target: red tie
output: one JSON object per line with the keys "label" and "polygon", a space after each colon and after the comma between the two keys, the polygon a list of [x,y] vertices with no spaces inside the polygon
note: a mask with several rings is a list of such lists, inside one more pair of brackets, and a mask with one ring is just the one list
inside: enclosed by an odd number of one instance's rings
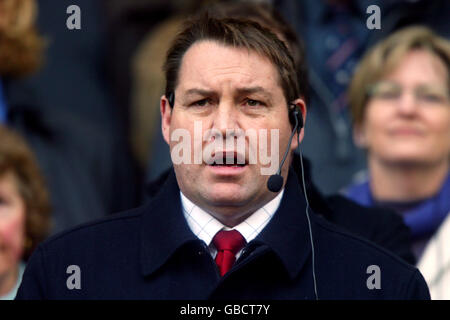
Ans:
{"label": "red tie", "polygon": [[213,239],[213,243],[218,251],[215,261],[219,269],[221,276],[225,275],[229,271],[233,265],[236,259],[235,255],[244,247],[246,242],[243,236],[239,232],[235,230],[229,231],[219,231]]}

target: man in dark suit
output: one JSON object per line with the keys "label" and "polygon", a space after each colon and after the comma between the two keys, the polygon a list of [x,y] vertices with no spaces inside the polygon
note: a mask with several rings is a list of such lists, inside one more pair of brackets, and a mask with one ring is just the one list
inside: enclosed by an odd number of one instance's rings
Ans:
{"label": "man in dark suit", "polygon": [[[163,137],[170,146],[174,168],[158,195],[148,204],[132,211],[76,228],[51,238],[38,248],[29,262],[17,299],[121,299],[429,299],[427,286],[417,269],[377,246],[344,232],[317,216],[309,213],[308,203],[295,176],[287,164],[279,166],[285,149],[289,160],[305,132],[297,129],[306,117],[306,107],[300,93],[293,60],[283,42],[258,24],[239,20],[203,17],[191,22],[177,38],[168,53],[165,68],[167,80],[166,93],[160,100]],[[269,174],[280,173],[276,181],[267,188]]]}
{"label": "man in dark suit", "polygon": [[[291,169],[295,172],[299,183],[302,183],[302,175],[304,175],[306,190],[311,208],[311,212],[343,229],[347,232],[370,241],[379,246],[393,253],[407,262],[413,265],[417,262],[411,249],[411,234],[409,229],[404,223],[400,216],[393,211],[385,208],[371,207],[365,207],[358,204],[341,195],[337,194],[325,196],[319,191],[313,182],[310,175],[310,164],[307,158],[303,158],[303,164],[301,164],[300,157],[296,152],[293,157]],[[173,168],[169,168],[154,180],[147,184],[146,189],[146,197],[150,200],[155,197],[161,190],[161,185],[165,183]],[[303,214],[301,208],[298,209],[299,214]]]}

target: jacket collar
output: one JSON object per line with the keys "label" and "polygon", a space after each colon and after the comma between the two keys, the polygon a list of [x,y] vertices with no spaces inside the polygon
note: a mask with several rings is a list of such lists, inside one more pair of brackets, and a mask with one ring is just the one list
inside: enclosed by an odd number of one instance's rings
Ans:
{"label": "jacket collar", "polygon": [[182,212],[180,196],[180,192],[174,172],[172,168],[158,195],[148,204],[142,216],[141,233],[141,269],[144,275],[148,275],[160,268],[175,252],[181,246],[189,242],[200,241],[192,232],[187,224]]}
{"label": "jacket collar", "polygon": [[[269,223],[254,240],[255,243],[259,242],[266,245],[276,253],[289,275],[291,279],[295,278],[306,262],[311,252],[308,223],[306,216],[306,202],[295,173],[291,167],[285,187],[285,191],[283,198],[277,211]],[[312,225],[314,216],[311,209],[308,209]]]}
{"label": "jacket collar", "polygon": [[[179,189],[174,171],[172,168],[161,190],[157,195],[147,206],[142,216],[141,233],[141,268],[143,275],[149,275],[161,267],[178,249],[186,244],[195,242],[202,243],[191,231],[182,213]],[[292,279],[297,275],[308,258],[310,251],[309,229],[305,213],[306,203],[294,172],[291,168],[285,187],[285,191],[278,210],[268,224],[254,240],[249,243],[249,247],[253,245],[266,245],[276,254]],[[310,216],[312,221],[313,215],[310,209]]]}

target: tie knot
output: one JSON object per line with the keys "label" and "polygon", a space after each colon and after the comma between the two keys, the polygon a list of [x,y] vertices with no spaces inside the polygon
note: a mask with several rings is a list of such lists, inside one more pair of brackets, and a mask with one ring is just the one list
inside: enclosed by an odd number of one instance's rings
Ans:
{"label": "tie knot", "polygon": [[222,230],[215,235],[213,239],[213,243],[218,251],[223,251],[225,250],[230,251],[235,254],[244,247],[246,242],[243,236],[239,232],[235,230],[227,231]]}

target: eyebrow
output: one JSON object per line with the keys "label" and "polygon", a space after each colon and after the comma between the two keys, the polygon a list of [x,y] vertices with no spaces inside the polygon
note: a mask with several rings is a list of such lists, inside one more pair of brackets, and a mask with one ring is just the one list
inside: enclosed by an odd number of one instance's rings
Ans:
{"label": "eyebrow", "polygon": [[[265,96],[269,98],[271,97],[271,95],[267,90],[260,86],[257,86],[253,87],[247,87],[239,88],[236,90],[238,94],[239,95],[243,95],[257,93],[261,93],[265,95]],[[194,95],[201,95],[206,96],[215,94],[215,91],[211,90],[197,88],[193,88],[188,90],[184,93],[185,96]]]}
{"label": "eyebrow", "polygon": [[266,101],[267,102],[271,105],[273,104],[273,98],[271,93],[264,88],[260,86],[256,86],[254,87],[242,88],[238,88],[237,91],[239,96],[243,96],[253,94],[261,94]]}
{"label": "eyebrow", "polygon": [[267,90],[260,86],[256,86],[254,87],[242,88],[238,88],[237,90],[239,94],[247,94],[258,93],[262,93],[268,96],[271,96],[269,92]]}
{"label": "eyebrow", "polygon": [[197,88],[194,88],[190,89],[185,92],[184,93],[185,96],[192,95],[210,95],[214,94],[214,91],[210,90],[201,89]]}

